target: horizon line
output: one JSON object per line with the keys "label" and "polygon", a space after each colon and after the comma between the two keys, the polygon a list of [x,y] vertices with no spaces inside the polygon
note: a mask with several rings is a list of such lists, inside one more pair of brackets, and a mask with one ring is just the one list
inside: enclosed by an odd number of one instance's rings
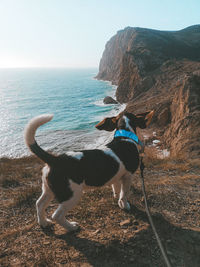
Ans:
{"label": "horizon line", "polygon": [[95,69],[93,68],[97,69],[100,67],[98,66],[90,66],[80,67],[82,66],[78,67],[79,66],[75,67],[71,66],[72,67],[68,66],[31,66],[15,67],[17,66],[11,67],[1,67],[0,65],[0,69],[46,69],[44,68],[49,69],[93,69],[91,68]]}

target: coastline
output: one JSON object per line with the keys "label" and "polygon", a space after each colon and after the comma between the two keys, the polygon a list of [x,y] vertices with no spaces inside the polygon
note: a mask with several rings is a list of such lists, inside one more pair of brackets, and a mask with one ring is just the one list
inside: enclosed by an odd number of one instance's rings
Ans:
{"label": "coastline", "polygon": [[[45,149],[58,153],[63,153],[69,150],[74,150],[85,149],[92,146],[95,148],[98,144],[98,138],[102,144],[102,138],[103,134],[98,131],[94,128],[95,124],[102,120],[104,116],[111,116],[116,114],[120,109],[120,107],[103,104],[103,98],[108,95],[114,95],[117,88],[106,81],[99,81],[99,84],[92,82],[94,73],[85,73],[85,70],[84,73],[80,73],[78,85],[82,87],[81,96],[79,93],[79,102],[76,101],[75,95],[72,95],[71,107],[67,109],[65,104],[60,111],[56,101],[54,101],[54,110],[52,111],[48,110],[46,111],[41,108],[41,113],[47,113],[52,112],[55,114],[54,119],[51,123],[47,124],[44,129],[40,128],[36,134],[36,138],[39,144]],[[9,117],[13,120],[7,122],[7,118],[2,119],[5,129],[2,129],[2,137],[0,158],[19,158],[31,155],[25,145],[23,137],[23,130],[29,119],[37,115],[40,109],[32,110],[33,103],[30,102],[30,109],[28,106],[28,110],[23,111],[23,104],[21,110],[21,101],[20,105],[17,109],[21,115],[11,113]],[[88,111],[84,117],[75,116],[75,120],[70,117],[70,112],[73,113],[76,107],[76,103],[80,103],[80,112],[83,114]],[[54,80],[44,80],[45,84],[47,83],[45,90],[41,91],[43,93],[51,88],[51,82],[56,83]],[[48,70],[42,70],[41,75],[48,75]],[[67,99],[68,106],[70,106],[70,96]],[[17,116],[16,122],[18,126],[15,126],[14,116]],[[68,80],[64,80],[64,85],[60,87],[65,86]],[[72,82],[74,82],[75,76],[73,76]],[[81,100],[82,96],[85,97],[83,101]],[[82,95],[85,91],[87,95]],[[66,99],[66,94],[62,97]],[[4,110],[5,106],[2,106],[2,110]],[[32,74],[30,70],[27,73]],[[94,88],[93,89],[93,85],[98,87]],[[35,88],[35,84],[31,87]],[[78,91],[80,87],[76,87]],[[73,71],[69,72],[73,74]],[[15,75],[19,75],[19,71],[18,73]]]}

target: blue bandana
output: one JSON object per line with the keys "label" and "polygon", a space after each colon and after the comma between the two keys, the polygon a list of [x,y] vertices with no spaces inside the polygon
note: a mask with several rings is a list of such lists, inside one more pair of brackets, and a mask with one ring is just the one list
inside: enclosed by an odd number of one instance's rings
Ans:
{"label": "blue bandana", "polygon": [[137,142],[135,143],[141,146],[144,146],[144,144],[140,141],[138,137],[135,133],[128,131],[121,129],[123,130],[116,130],[115,135],[114,133],[114,138],[117,137],[125,137],[131,139],[135,142]]}

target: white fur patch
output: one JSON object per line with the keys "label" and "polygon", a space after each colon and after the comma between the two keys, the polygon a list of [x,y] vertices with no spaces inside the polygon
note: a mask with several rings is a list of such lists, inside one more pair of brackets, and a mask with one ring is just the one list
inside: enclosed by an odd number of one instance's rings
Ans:
{"label": "white fur patch", "polygon": [[42,179],[43,185],[41,186],[44,186],[48,187],[47,180],[46,179],[49,173],[50,169],[48,165],[45,165],[42,170]]}
{"label": "white fur patch", "polygon": [[67,152],[66,155],[71,156],[79,160],[83,157],[83,153],[81,152],[77,152],[69,151],[71,152]]}
{"label": "white fur patch", "polygon": [[27,146],[31,145],[35,143],[35,134],[38,127],[52,120],[53,116],[52,114],[45,114],[38,116],[30,120],[30,121],[26,127],[24,133],[25,141],[27,145]]}
{"label": "white fur patch", "polygon": [[80,185],[76,183],[69,179],[69,181],[70,187],[73,193],[73,195],[71,199],[67,201],[66,202],[66,203],[70,203],[71,206],[72,204],[72,206],[76,204],[78,200],[79,200],[83,190],[84,183],[81,183]]}
{"label": "white fur patch", "polygon": [[112,157],[119,163],[119,167],[118,172],[111,178],[112,179],[105,184],[107,185],[115,183],[115,181],[119,180],[122,175],[124,175],[126,171],[125,167],[121,160],[118,157],[111,149],[107,148],[103,150],[104,153]]}
{"label": "white fur patch", "polygon": [[113,151],[109,148],[106,148],[102,150],[104,153],[112,157],[119,163],[121,163],[121,161]]}
{"label": "white fur patch", "polygon": [[123,116],[124,120],[125,120],[126,128],[130,130],[132,132],[134,132],[132,128],[129,123],[129,119],[125,116]]}
{"label": "white fur patch", "polygon": [[69,180],[70,187],[73,192],[81,192],[82,190],[83,184],[84,183],[78,184],[74,182],[70,179]]}

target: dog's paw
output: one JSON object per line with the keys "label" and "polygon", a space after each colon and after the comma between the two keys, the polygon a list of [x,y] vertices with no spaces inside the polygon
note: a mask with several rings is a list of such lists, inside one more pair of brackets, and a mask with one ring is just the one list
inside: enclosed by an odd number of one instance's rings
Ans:
{"label": "dog's paw", "polygon": [[128,212],[131,208],[131,207],[128,201],[119,200],[118,203],[118,204],[121,209],[128,210]]}
{"label": "dog's paw", "polygon": [[70,232],[78,230],[80,228],[77,222],[70,222],[70,224],[67,228],[69,229],[66,229]]}
{"label": "dog's paw", "polygon": [[121,209],[124,209],[124,201],[122,200],[118,200],[118,204]]}
{"label": "dog's paw", "polygon": [[127,201],[124,206],[124,209],[128,211],[130,211],[131,207],[128,201]]}

